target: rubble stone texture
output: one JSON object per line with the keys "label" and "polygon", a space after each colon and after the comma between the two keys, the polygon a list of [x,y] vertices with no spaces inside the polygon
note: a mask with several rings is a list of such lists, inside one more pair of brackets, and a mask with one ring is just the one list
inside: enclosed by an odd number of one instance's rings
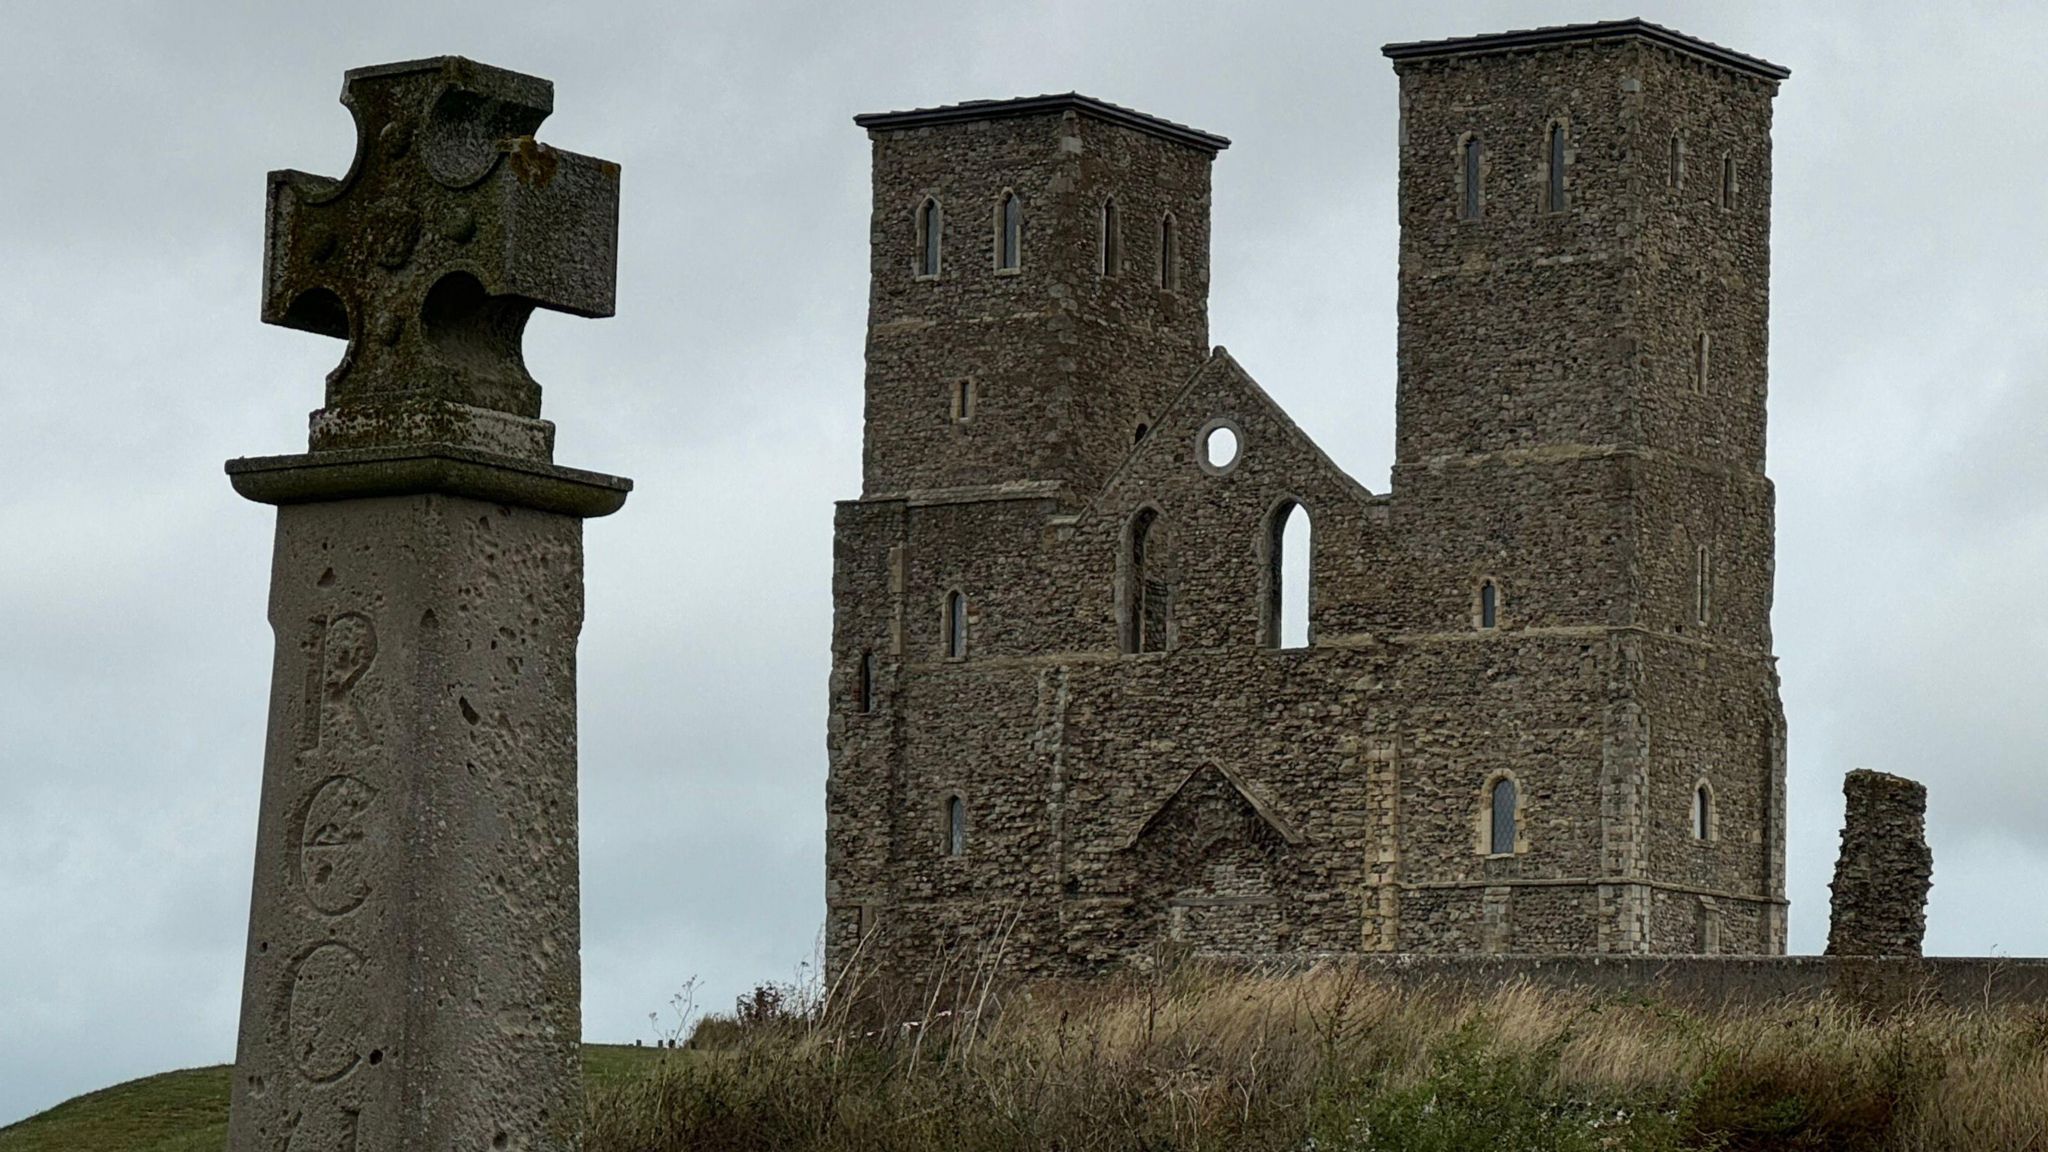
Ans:
{"label": "rubble stone texture", "polygon": [[613,309],[618,167],[547,147],[530,136],[552,107],[549,82],[451,57],[350,71],[342,94],[360,132],[354,164],[340,181],[285,171],[271,174],[263,319],[349,341],[302,455],[232,460],[227,470],[241,495],[279,506],[269,613],[276,644],[229,1145],[232,1152],[314,1149],[566,1149],[578,1146],[581,1118],[575,651],[583,615],[581,519],[617,510],[631,483],[552,464],[552,431],[519,354],[522,325],[535,306],[600,317]]}
{"label": "rubble stone texture", "polygon": [[1922,784],[1894,775],[1859,768],[1845,775],[1846,810],[1840,850],[1831,887],[1831,915],[1827,954],[1845,956],[1921,956],[1927,896],[1931,886],[1933,857],[1925,835],[1926,789]]}
{"label": "rubble stone texture", "polygon": [[[1785,70],[1636,20],[1388,48],[1400,79],[1399,354],[1392,491],[1375,495],[1338,469],[1230,355],[1209,347],[1210,167],[1227,140],[1077,95],[859,116],[872,141],[874,198],[863,493],[836,511],[827,852],[828,960],[919,972],[949,950],[1000,936],[1008,961],[1034,973],[1093,971],[1172,947],[1241,956],[1335,952],[1782,953],[1784,945],[1784,731],[1769,629],[1774,539],[1772,486],[1764,474],[1771,103]],[[1280,524],[1299,505],[1313,526],[1308,647],[1278,647]],[[1491,851],[1492,788],[1513,781],[1511,851]],[[1023,208],[1020,266],[998,267],[1004,196]],[[1471,137],[1481,142],[1480,214],[1465,220],[1461,166]],[[1234,461],[1206,460],[1204,438],[1221,426],[1240,441]],[[1563,133],[1563,202],[1551,203],[1550,131]],[[937,274],[923,266],[930,204],[943,222]],[[964,651],[951,652],[953,594],[965,607]],[[965,817],[964,851],[954,853],[949,814],[957,797]],[[1713,807],[1703,839],[1692,814],[1703,788]],[[1373,276],[1367,251],[1327,254]]]}

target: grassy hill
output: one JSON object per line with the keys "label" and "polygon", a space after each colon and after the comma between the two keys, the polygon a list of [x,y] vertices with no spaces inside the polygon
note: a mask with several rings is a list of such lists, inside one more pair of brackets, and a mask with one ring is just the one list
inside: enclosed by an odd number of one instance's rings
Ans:
{"label": "grassy hill", "polygon": [[[0,1130],[0,1152],[220,1152],[226,1141],[229,1104],[230,1066],[224,1065],[162,1073],[83,1095]],[[614,1090],[642,1076],[656,1064],[657,1049],[607,1045],[585,1046],[586,1079],[594,1091]]]}
{"label": "grassy hill", "polygon": [[[1284,976],[1187,968],[1154,978],[1076,986],[985,987],[912,1005],[853,997],[822,1015],[805,996],[758,995],[696,1032],[689,1052],[591,1046],[585,1152],[1652,1152],[2041,1152],[2048,1147],[2048,1011],[1914,1000],[1882,1006],[1825,1000],[1706,1010],[1640,996],[1546,990],[1515,982],[1487,990],[1405,989],[1343,966]],[[220,1152],[227,1118],[227,1069],[173,1072],[86,1095],[0,1132],[0,1152]]]}

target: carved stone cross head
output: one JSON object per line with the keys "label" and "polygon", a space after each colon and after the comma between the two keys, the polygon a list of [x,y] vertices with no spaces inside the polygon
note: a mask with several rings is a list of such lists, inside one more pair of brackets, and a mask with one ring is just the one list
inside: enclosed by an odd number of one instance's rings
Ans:
{"label": "carved stone cross head", "polygon": [[523,365],[521,342],[525,321],[536,306],[595,318],[613,314],[619,171],[617,164],[541,145],[531,135],[552,110],[551,82],[453,56],[350,70],[340,99],[355,118],[359,138],[352,167],[338,180],[287,170],[270,173],[263,321],[348,340],[348,351],[327,379],[326,412],[315,418],[315,449],[321,448],[321,416],[348,430],[329,446],[443,439],[434,428],[474,418],[539,417],[540,390]]}

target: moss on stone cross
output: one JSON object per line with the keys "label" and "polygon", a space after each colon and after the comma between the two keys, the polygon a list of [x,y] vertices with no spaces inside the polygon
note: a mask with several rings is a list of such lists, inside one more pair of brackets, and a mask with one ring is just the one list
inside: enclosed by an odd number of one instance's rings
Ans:
{"label": "moss on stone cross", "polygon": [[[532,138],[552,108],[551,82],[455,56],[350,70],[340,99],[356,119],[358,138],[354,162],[341,180],[288,170],[270,173],[263,320],[348,341],[348,351],[326,382],[329,414],[352,411],[359,419],[329,421],[330,444],[316,431],[314,448],[361,446],[389,433],[428,433],[435,404],[451,404],[537,419],[541,392],[524,367],[520,346],[524,323],[536,306],[591,317],[609,316],[614,305],[619,167],[611,162],[557,150]],[[359,418],[400,410],[406,415],[396,421]]]}
{"label": "moss on stone cross", "polygon": [[325,407],[312,415],[308,454],[231,460],[227,468],[239,493],[275,505],[436,491],[577,516],[605,516],[623,503],[630,481],[553,465],[553,425],[540,418],[541,391],[522,363],[522,329],[535,307],[600,318],[614,311],[619,171],[614,163],[551,148],[531,135],[553,108],[550,82],[452,56],[351,70],[340,97],[357,122],[357,148],[348,173],[338,180],[285,169],[269,174],[263,320],[348,341],[347,351],[326,381]]}

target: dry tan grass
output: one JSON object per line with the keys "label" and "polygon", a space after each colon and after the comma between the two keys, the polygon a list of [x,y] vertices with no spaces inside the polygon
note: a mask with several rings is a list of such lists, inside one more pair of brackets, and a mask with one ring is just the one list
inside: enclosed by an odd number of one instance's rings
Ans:
{"label": "dry tan grass", "polygon": [[1163,976],[1110,983],[999,988],[987,965],[960,964],[943,989],[906,997],[892,1014],[873,996],[730,1030],[724,1049],[681,1053],[655,1077],[592,1096],[590,1152],[668,1152],[683,1149],[1061,1150],[1433,1148],[1835,1148],[2048,1150],[2048,1023],[2039,1013],[1975,1012],[1911,1003],[1876,1018],[1834,1003],[1791,1003],[1716,1012],[1512,984],[1480,994],[1402,989],[1341,966],[1285,975],[1179,968]]}

